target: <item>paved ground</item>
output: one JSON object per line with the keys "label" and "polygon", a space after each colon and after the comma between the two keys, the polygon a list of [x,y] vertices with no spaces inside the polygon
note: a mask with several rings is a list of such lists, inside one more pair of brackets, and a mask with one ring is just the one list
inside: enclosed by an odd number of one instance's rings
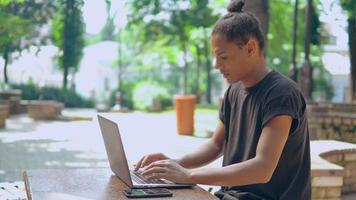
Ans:
{"label": "paved ground", "polygon": [[[25,115],[14,116],[7,120],[7,124],[6,129],[0,130],[0,182],[21,180],[21,171],[31,169],[66,168],[99,167],[108,167],[107,159],[99,128],[96,119],[96,112],[89,110],[71,110],[63,113],[66,115],[93,116],[93,121],[34,121]],[[196,137],[177,136],[175,128],[175,119],[173,111],[163,114],[149,114],[141,113],[119,114],[105,114],[119,123],[123,138],[125,142],[126,151],[128,158],[134,162],[139,159],[141,155],[150,152],[163,151],[172,156],[178,156],[190,151],[206,140]],[[204,113],[197,113],[197,135],[202,137],[206,133],[204,128],[211,129],[214,125],[216,121],[215,113],[210,112],[208,116]],[[207,126],[201,126],[201,124],[210,124]]]}
{"label": "paved ground", "polygon": [[[96,112],[92,110],[65,110],[64,116],[78,116],[93,117],[93,120],[87,121],[34,121],[25,115],[14,116],[7,120],[7,128],[0,130],[0,182],[9,181],[17,181],[22,180],[21,175],[22,170],[37,169],[66,168],[108,167],[107,157],[96,118]],[[147,153],[164,151],[170,157],[178,157],[193,150],[206,141],[206,130],[212,130],[215,126],[217,118],[217,113],[209,111],[203,111],[196,114],[196,137],[184,136],[177,136],[175,126],[175,116],[173,112],[169,112],[162,114],[130,113],[129,114],[113,113],[102,113],[118,123],[124,143],[127,156],[131,163],[135,162],[143,155]],[[342,200],[347,200],[356,199],[356,194],[345,196]],[[221,166],[221,159],[211,164],[213,166]]]}

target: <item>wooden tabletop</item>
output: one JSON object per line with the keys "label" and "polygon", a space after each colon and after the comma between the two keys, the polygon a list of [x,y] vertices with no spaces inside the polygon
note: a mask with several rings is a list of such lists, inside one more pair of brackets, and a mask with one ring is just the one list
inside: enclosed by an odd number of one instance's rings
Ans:
{"label": "wooden tabletop", "polygon": [[[129,199],[124,196],[123,191],[128,188],[121,180],[114,175],[109,168],[92,168],[88,169],[61,169],[39,170],[33,170],[27,171],[29,183],[31,190],[33,200],[43,199],[50,200],[67,200],[71,199],[82,200],[97,199],[108,200],[112,199],[119,200]],[[166,200],[170,199],[179,200],[203,200],[218,199],[196,185],[193,189],[169,189],[173,193],[173,197],[149,198],[153,200]]]}

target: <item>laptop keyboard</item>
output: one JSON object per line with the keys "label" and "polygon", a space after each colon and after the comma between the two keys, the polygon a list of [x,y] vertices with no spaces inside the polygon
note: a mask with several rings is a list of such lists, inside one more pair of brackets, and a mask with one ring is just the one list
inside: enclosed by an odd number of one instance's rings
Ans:
{"label": "laptop keyboard", "polygon": [[141,184],[165,184],[167,183],[161,180],[149,180],[142,176],[139,172],[135,171],[130,171],[132,179],[134,180],[134,182]]}

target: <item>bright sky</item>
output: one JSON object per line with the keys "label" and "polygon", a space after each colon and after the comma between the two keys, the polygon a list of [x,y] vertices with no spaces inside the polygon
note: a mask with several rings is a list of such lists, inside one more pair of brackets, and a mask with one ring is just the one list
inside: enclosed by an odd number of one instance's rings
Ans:
{"label": "bright sky", "polygon": [[[106,5],[104,0],[84,0],[83,15],[84,20],[86,24],[86,32],[90,34],[96,34],[100,32],[105,23],[107,15],[106,10]],[[111,10],[111,14],[114,14],[117,10],[117,14],[115,20],[115,24],[119,26],[119,27],[123,27],[126,23],[126,11],[124,7],[124,0],[112,0]]]}

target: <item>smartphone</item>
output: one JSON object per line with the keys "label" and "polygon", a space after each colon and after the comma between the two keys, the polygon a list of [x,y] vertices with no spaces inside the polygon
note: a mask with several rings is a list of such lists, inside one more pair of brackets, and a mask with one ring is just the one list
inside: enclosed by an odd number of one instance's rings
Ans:
{"label": "smartphone", "polygon": [[153,188],[149,189],[134,189],[124,190],[124,193],[126,197],[131,198],[142,198],[159,197],[172,197],[173,194],[167,189],[165,188]]}

